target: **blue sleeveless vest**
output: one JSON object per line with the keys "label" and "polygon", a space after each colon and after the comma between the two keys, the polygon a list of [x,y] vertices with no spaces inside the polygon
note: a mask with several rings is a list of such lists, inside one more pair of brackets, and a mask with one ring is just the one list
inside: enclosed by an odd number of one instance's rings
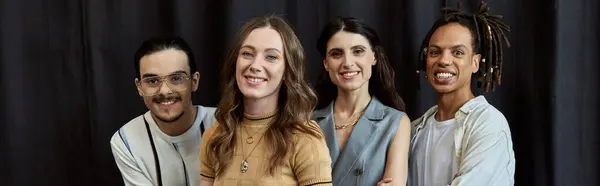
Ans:
{"label": "blue sleeveless vest", "polygon": [[333,186],[375,186],[382,178],[385,170],[387,151],[393,140],[397,130],[400,120],[405,113],[384,105],[377,98],[373,97],[371,101],[353,129],[346,143],[342,152],[340,152],[334,126],[334,116],[333,114],[334,102],[322,109],[314,111],[312,117],[320,126],[324,132],[332,161],[332,170]]}

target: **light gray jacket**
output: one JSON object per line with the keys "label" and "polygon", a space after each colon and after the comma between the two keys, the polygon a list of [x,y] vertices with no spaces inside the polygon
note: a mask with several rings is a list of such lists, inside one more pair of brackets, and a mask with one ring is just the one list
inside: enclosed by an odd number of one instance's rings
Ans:
{"label": "light gray jacket", "polygon": [[[453,175],[461,174],[452,180],[451,185],[486,186],[498,186],[514,185],[515,161],[510,129],[507,121],[501,112],[487,102],[483,96],[478,96],[464,104],[455,115],[458,124],[457,128],[454,132],[454,137],[456,164],[453,167]],[[427,111],[423,116],[417,119],[412,122],[411,141],[411,145],[415,145],[414,141],[425,125],[428,118],[433,116],[437,110],[437,105]]]}

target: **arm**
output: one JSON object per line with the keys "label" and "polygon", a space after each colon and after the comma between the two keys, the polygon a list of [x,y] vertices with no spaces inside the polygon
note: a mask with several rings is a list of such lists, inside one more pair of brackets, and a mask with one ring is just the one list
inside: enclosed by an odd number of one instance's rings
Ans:
{"label": "arm", "polygon": [[324,137],[319,139],[313,136],[310,136],[306,134],[299,134],[298,140],[297,140],[292,162],[292,169],[298,180],[300,186],[310,185],[327,186],[332,186],[332,177],[331,158]]}
{"label": "arm", "polygon": [[218,127],[218,124],[214,124],[216,125],[211,126],[204,134],[202,137],[202,141],[201,146],[199,158],[200,160],[200,186],[213,186],[214,181],[216,176],[214,175],[216,174],[212,164],[208,159],[208,155],[207,146],[211,139],[216,127]]}
{"label": "arm", "polygon": [[200,186],[213,186],[213,182],[203,181],[205,180],[200,180]]}
{"label": "arm", "polygon": [[411,129],[411,125],[410,120],[405,114],[401,119],[396,132],[392,143],[387,152],[387,157],[385,170],[383,180],[378,183],[378,186],[389,185],[406,185],[407,180],[408,166],[408,160],[410,141]]}
{"label": "arm", "polygon": [[123,142],[118,132],[112,136],[110,143],[112,152],[117,166],[121,174],[123,179],[126,186],[152,186],[153,184],[150,178],[149,178],[144,175],[131,155],[131,154]]}
{"label": "arm", "polygon": [[204,123],[205,129],[209,129],[210,127],[216,123],[215,113],[216,109],[217,108],[211,107],[204,107],[205,113],[204,119]]}
{"label": "arm", "polygon": [[470,137],[466,135],[463,140],[467,140],[466,148],[463,153],[456,178],[454,178],[451,185],[514,185],[514,174],[515,164],[514,155],[510,133],[507,122],[504,118],[488,119],[474,129]]}

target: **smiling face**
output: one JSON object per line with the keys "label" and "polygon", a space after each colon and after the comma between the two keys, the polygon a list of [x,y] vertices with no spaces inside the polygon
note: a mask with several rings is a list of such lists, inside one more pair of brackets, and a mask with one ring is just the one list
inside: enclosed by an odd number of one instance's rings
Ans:
{"label": "smiling face", "polygon": [[427,61],[426,65],[427,75],[427,79],[436,91],[441,94],[451,93],[457,91],[471,91],[470,86],[472,74],[478,72],[480,56],[473,51],[473,39],[469,29],[457,23],[452,23],[439,27],[431,36],[427,50]]}
{"label": "smiling face", "polygon": [[192,92],[198,88],[199,72],[190,75],[190,68],[188,64],[188,58],[185,52],[175,49],[166,49],[143,56],[140,60],[140,71],[141,79],[135,79],[139,95],[143,97],[144,102],[147,107],[156,118],[164,123],[168,123],[176,121],[184,115],[184,111],[192,106]]}
{"label": "smiling face", "polygon": [[268,27],[254,29],[245,39],[239,52],[236,64],[236,81],[239,89],[246,99],[260,99],[276,97],[279,93],[285,68],[285,59],[282,39],[278,31]]}
{"label": "smiling face", "polygon": [[328,72],[331,80],[338,88],[347,91],[351,91],[363,88],[368,88],[368,82],[372,74],[372,67],[376,64],[375,54],[367,38],[361,35],[344,31],[340,31],[333,35],[327,43],[326,56],[324,63],[325,68]]}

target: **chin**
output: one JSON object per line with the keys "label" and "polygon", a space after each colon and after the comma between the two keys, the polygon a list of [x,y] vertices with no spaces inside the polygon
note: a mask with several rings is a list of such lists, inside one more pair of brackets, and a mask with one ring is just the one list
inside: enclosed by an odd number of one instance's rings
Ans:
{"label": "chin", "polygon": [[341,83],[337,86],[341,89],[345,91],[353,91],[357,90],[361,88],[363,84],[363,82],[350,82],[346,83]]}
{"label": "chin", "polygon": [[444,94],[453,92],[457,89],[456,88],[450,85],[435,85],[433,86],[432,86],[435,91],[440,94]]}
{"label": "chin", "polygon": [[158,110],[160,111],[152,111],[156,118],[161,121],[167,123],[176,121],[181,118],[182,114],[183,116],[183,111],[175,112],[171,112],[173,111],[167,112],[162,111]]}
{"label": "chin", "polygon": [[[278,94],[278,90],[270,90],[270,91],[262,89],[242,89],[240,91],[244,97],[244,98],[249,99],[256,99],[254,100],[266,98],[271,96],[275,94]],[[267,88],[265,87],[264,87],[265,89]]]}
{"label": "chin", "polygon": [[259,99],[265,97],[264,95],[260,94],[243,94],[245,98],[252,99]]}
{"label": "chin", "polygon": [[245,98],[256,99],[258,99],[264,97],[265,95],[265,94],[261,92],[263,91],[253,90],[240,90],[240,91]]}
{"label": "chin", "polygon": [[176,120],[180,118],[183,113],[183,105],[180,103],[176,103],[178,104],[171,105],[167,107],[163,106],[164,105],[155,104],[151,110],[152,113],[160,120],[164,122],[171,122]]}

